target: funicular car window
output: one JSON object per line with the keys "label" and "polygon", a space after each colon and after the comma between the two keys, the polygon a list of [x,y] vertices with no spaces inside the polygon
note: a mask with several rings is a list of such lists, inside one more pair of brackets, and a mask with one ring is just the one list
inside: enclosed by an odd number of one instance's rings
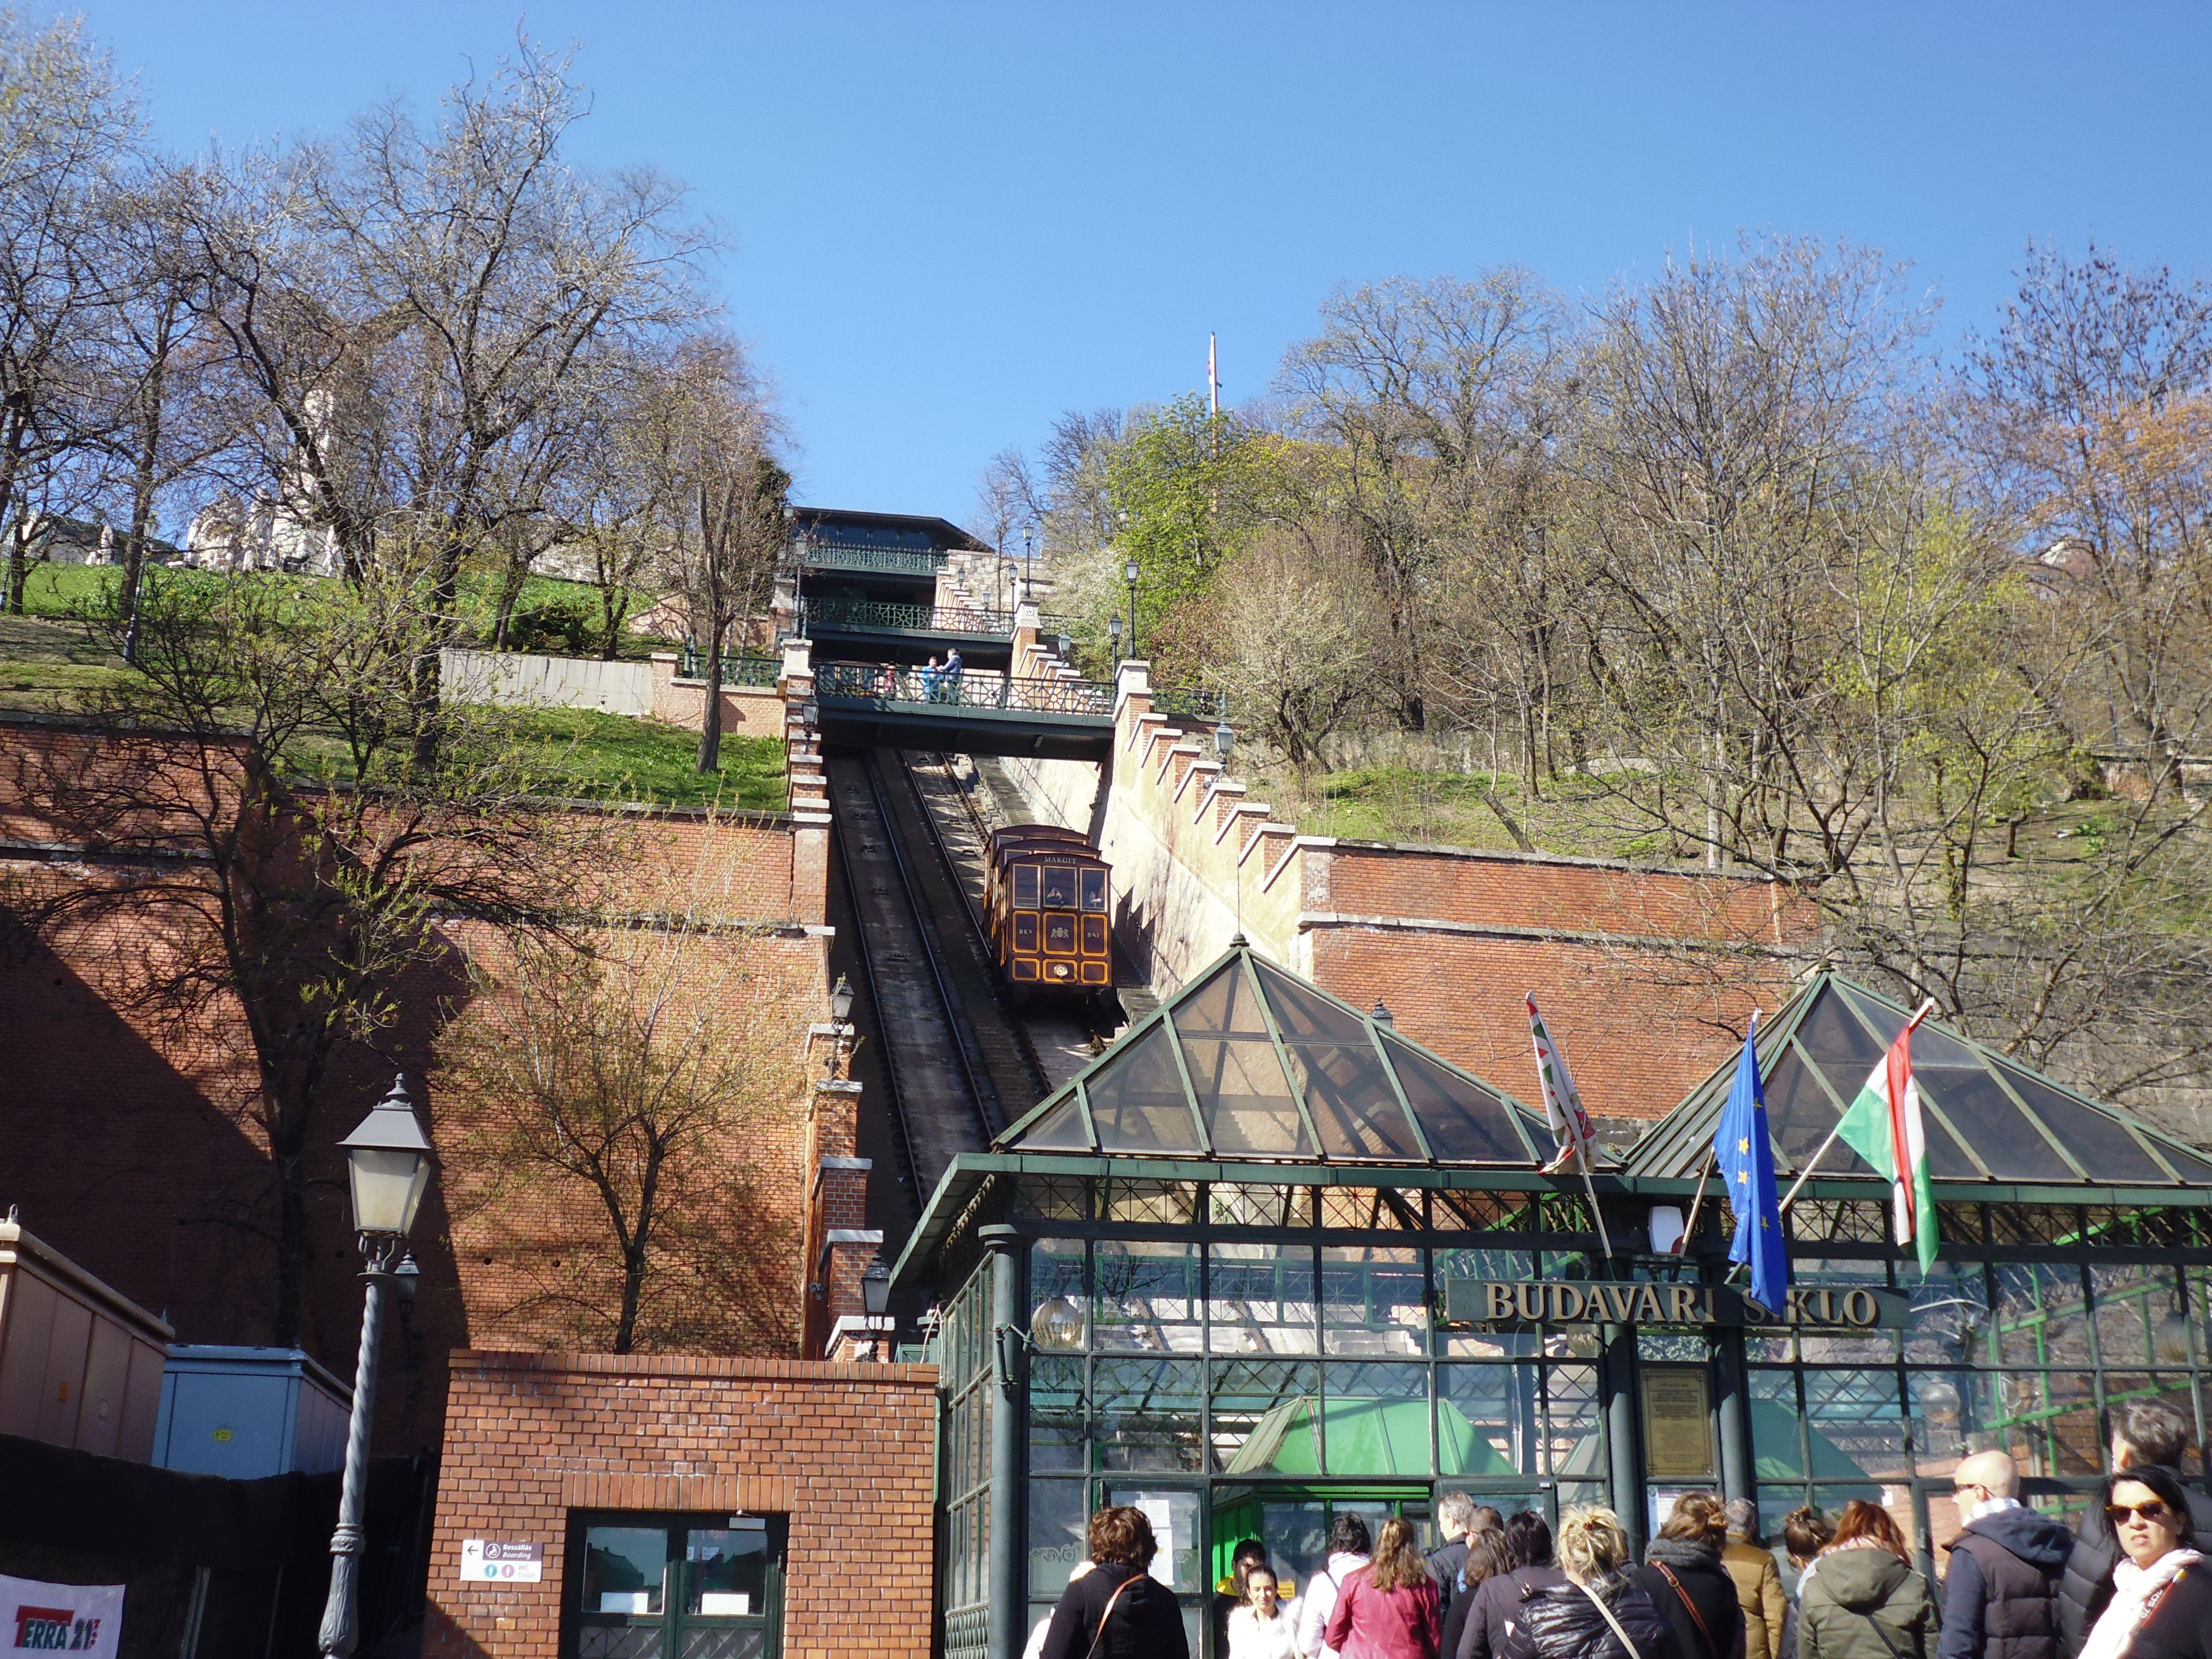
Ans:
{"label": "funicular car window", "polygon": [[1039,872],[1036,866],[1020,865],[1015,866],[1013,873],[1013,902],[1016,908],[1032,909],[1037,907],[1039,885]]}
{"label": "funicular car window", "polygon": [[1042,875],[1042,903],[1045,907],[1072,909],[1076,907],[1077,872],[1073,866],[1044,866]]}
{"label": "funicular car window", "polygon": [[1103,912],[1107,907],[1107,878],[1104,870],[1085,869],[1080,872],[1082,908],[1088,912]]}

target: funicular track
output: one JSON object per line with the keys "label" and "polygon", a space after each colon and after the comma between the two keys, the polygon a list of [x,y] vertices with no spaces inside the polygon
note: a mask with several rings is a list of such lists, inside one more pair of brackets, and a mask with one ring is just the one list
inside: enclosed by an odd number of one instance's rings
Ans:
{"label": "funicular track", "polygon": [[915,1202],[925,1200],[957,1153],[987,1147],[992,1135],[1087,1062],[1104,1035],[1087,1014],[1050,1005],[1016,1011],[996,979],[981,927],[984,826],[944,756],[903,756],[894,750],[843,749],[829,751],[826,763],[859,959],[879,1034],[894,1135]]}

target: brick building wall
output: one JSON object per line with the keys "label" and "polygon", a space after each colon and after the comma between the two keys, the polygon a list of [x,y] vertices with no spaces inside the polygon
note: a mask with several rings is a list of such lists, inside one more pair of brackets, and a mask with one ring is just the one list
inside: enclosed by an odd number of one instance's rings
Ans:
{"label": "brick building wall", "polygon": [[[789,1659],[928,1655],[933,1634],[935,1367],[749,1359],[462,1352],[454,1355],[430,1572],[424,1659],[557,1659],[569,1512],[581,1510],[770,1514],[789,1517],[782,1652]],[[542,1544],[546,1565],[540,1584],[463,1584],[458,1577],[464,1540],[475,1538]]]}
{"label": "brick building wall", "polygon": [[[272,1183],[264,1139],[252,1117],[258,1077],[239,1009],[226,997],[185,1014],[147,999],[147,963],[190,942],[179,918],[117,911],[45,940],[6,927],[4,899],[76,884],[131,884],[144,864],[82,856],[78,830],[34,805],[42,769],[153,764],[142,738],[15,716],[0,721],[0,1038],[10,1058],[0,1090],[10,1139],[0,1174],[0,1207],[20,1204],[25,1224],[128,1297],[170,1319],[183,1342],[267,1343],[275,1298],[272,1254],[264,1237]],[[371,1047],[344,1045],[335,1054],[309,1159],[312,1248],[305,1287],[301,1346],[343,1376],[353,1366],[362,1300],[341,1158],[334,1144],[402,1073],[441,1159],[412,1243],[423,1274],[416,1305],[390,1316],[379,1389],[377,1450],[404,1453],[436,1445],[444,1405],[446,1353],[457,1347],[574,1346],[577,1324],[556,1295],[600,1219],[580,1193],[537,1194],[507,1214],[466,1213],[471,1103],[443,1087],[434,1049],[443,1021],[469,1016],[472,965],[488,965],[489,932],[448,921],[439,929],[447,951],[393,988],[402,1018]],[[758,1035],[765,1103],[729,1158],[734,1261],[714,1339],[738,1352],[787,1356],[799,1352],[810,1097],[804,1080],[806,1033],[826,1005],[826,821],[821,813],[745,816],[614,810],[633,837],[612,882],[576,898],[648,927],[695,922],[698,975],[736,998]]]}

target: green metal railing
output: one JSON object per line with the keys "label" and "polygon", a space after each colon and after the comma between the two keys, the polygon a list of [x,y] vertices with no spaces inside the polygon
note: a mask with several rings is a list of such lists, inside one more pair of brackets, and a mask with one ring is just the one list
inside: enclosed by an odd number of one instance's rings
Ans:
{"label": "green metal railing", "polygon": [[805,600],[801,605],[802,630],[817,629],[921,633],[962,633],[1006,637],[1012,635],[1013,621],[1011,612],[970,607],[936,606],[881,601],[826,599]]}
{"label": "green metal railing", "polygon": [[1170,718],[1212,722],[1224,720],[1230,716],[1226,694],[1201,688],[1158,688],[1152,693],[1153,711]]}
{"label": "green metal railing", "polygon": [[864,664],[827,663],[817,666],[815,688],[817,697],[904,704],[937,704],[963,708],[1111,717],[1115,687],[1106,683],[1053,678],[1028,679],[972,670],[950,675],[943,671]]}
{"label": "green metal railing", "polygon": [[[781,663],[778,657],[724,656],[721,660],[722,684],[726,686],[774,688],[781,677]],[[704,655],[688,641],[682,649],[678,677],[688,679],[703,678]]]}
{"label": "green metal railing", "polygon": [[799,549],[801,561],[808,568],[849,570],[933,576],[945,566],[946,554],[882,544],[833,544],[802,541]]}

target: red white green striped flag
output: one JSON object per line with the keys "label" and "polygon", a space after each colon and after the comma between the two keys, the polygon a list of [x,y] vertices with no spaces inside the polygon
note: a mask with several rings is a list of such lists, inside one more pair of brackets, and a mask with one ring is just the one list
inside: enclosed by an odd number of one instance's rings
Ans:
{"label": "red white green striped flag", "polygon": [[1911,1067],[1910,1042],[1918,1015],[1900,1032],[1844,1113],[1836,1133],[1876,1171],[1892,1182],[1893,1238],[1898,1246],[1914,1245],[1923,1279],[1937,1254],[1938,1231],[1919,1093]]}

